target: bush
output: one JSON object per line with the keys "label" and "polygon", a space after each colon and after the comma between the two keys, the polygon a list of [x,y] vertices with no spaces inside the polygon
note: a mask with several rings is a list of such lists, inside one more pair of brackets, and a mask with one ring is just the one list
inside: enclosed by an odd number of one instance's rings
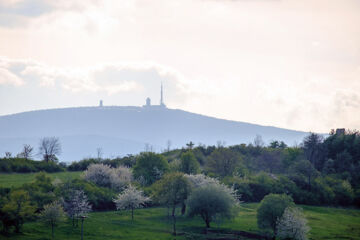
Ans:
{"label": "bush", "polygon": [[271,230],[274,236],[276,235],[276,225],[278,220],[283,214],[286,208],[294,206],[294,204],[293,199],[289,196],[285,194],[270,194],[266,196],[265,196],[263,200],[260,202],[260,205],[257,211],[257,223],[260,229]]}
{"label": "bush", "polygon": [[21,158],[14,158],[8,159],[2,158],[4,159],[0,159],[0,172],[5,172],[9,173],[14,172],[23,173],[38,172],[43,171],[51,173],[53,172],[57,172],[64,171],[63,167],[53,162],[49,162],[47,163],[43,161],[37,161]]}

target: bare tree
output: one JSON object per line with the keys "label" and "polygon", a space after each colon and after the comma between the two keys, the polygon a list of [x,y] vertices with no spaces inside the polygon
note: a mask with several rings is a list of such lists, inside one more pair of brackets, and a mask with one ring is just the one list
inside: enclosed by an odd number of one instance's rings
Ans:
{"label": "bare tree", "polygon": [[264,146],[265,144],[263,140],[261,135],[256,135],[255,139],[254,140],[254,145],[255,147],[259,147],[259,148]]}
{"label": "bare tree", "polygon": [[96,149],[97,153],[97,159],[100,160],[102,159],[103,155],[103,151],[101,147],[100,147]]}
{"label": "bare tree", "polygon": [[41,139],[40,144],[39,151],[39,155],[42,155],[45,162],[53,161],[56,161],[57,159],[56,155],[62,154],[61,153],[61,145],[59,139],[55,137],[46,137]]}
{"label": "bare tree", "polygon": [[167,152],[170,152],[171,147],[172,143],[171,140],[167,140],[167,144],[166,142],[167,146],[167,150],[166,148]]}
{"label": "bare tree", "polygon": [[5,158],[10,159],[12,157],[12,153],[10,152],[5,152]]}
{"label": "bare tree", "polygon": [[20,157],[25,159],[27,160],[32,158],[33,152],[32,154],[33,150],[33,146],[32,148],[29,144],[25,144],[23,147],[23,149],[21,153],[19,155]]}

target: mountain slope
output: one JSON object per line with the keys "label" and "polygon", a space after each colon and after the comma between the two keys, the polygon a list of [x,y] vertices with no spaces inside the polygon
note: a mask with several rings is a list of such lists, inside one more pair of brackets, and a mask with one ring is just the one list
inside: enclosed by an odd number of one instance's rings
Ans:
{"label": "mountain slope", "polygon": [[225,120],[173,109],[150,107],[146,108],[140,107],[85,107],[43,110],[0,116],[0,153],[7,151],[15,153],[19,152],[23,144],[31,144],[37,146],[40,138],[47,136],[58,136],[62,142],[63,153],[59,158],[64,161],[78,160],[87,156],[95,156],[96,148],[101,147],[106,156],[113,156],[139,152],[143,150],[146,143],[152,145],[154,149],[159,151],[165,147],[168,140],[172,141],[172,147],[180,147],[191,141],[208,145],[214,145],[218,140],[225,141],[227,145],[251,142],[257,134],[261,135],[266,142],[272,139],[281,140],[289,144],[301,141],[307,133],[279,128]]}

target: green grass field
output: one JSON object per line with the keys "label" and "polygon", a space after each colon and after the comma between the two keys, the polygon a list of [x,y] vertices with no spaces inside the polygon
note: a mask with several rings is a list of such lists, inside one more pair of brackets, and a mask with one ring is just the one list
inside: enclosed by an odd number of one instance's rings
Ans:
{"label": "green grass field", "polygon": [[[167,209],[163,208],[150,208],[135,210],[135,219],[132,224],[129,212],[94,212],[90,214],[89,218],[85,220],[84,239],[110,239],[147,240],[175,239],[171,234],[172,230],[172,224],[167,218]],[[360,210],[324,207],[308,206],[301,206],[308,220],[311,230],[309,235],[309,239],[360,239]],[[191,219],[184,217],[179,217],[177,221],[177,227],[179,235],[175,238],[177,239],[250,239],[238,234],[241,231],[258,234],[263,234],[258,228],[256,222],[256,213],[257,203],[247,203],[241,205],[241,209],[238,216],[234,219],[230,221],[225,221],[218,223],[212,223],[212,229],[222,231],[221,235],[215,232],[204,234],[204,224],[200,218]],[[35,221],[25,223],[23,229],[22,234],[12,234],[7,237],[0,235],[0,239],[22,239],[26,240],[35,239],[51,239],[51,230],[40,222]],[[11,186],[18,186],[33,181],[36,174],[0,174],[0,185],[8,187]],[[74,229],[68,219],[67,222],[61,223],[55,230],[55,239],[80,239],[80,226]],[[60,173],[48,174],[54,179],[58,178],[62,180],[71,179],[79,177],[82,172],[62,172]]]}
{"label": "green grass field", "polygon": [[[9,173],[11,174],[5,173],[0,173],[0,186],[3,187],[16,187],[20,186],[25,183],[28,183],[34,181],[36,174],[37,173]],[[68,179],[72,179],[76,178],[80,176],[81,172],[59,172],[57,173],[48,173],[46,174],[52,178],[52,179],[56,179],[57,178],[63,181]]]}
{"label": "green grass field", "polygon": [[[85,220],[84,229],[84,239],[112,239],[147,240],[176,239],[171,234],[172,228],[171,221],[167,221],[167,213],[165,208],[149,208],[135,211],[135,219],[132,224],[129,212],[95,212],[90,214],[89,218]],[[354,210],[309,206],[302,206],[311,228],[309,239],[360,239],[360,210]],[[177,239],[250,239],[245,237],[230,235],[219,235],[215,233],[204,234],[204,225],[200,218],[189,219],[185,217],[179,217],[177,223],[178,234]],[[219,226],[213,223],[212,228],[216,230],[219,227],[224,230],[235,231],[243,231],[261,234],[256,224],[256,210],[257,204],[243,204],[239,214],[233,221],[224,221]],[[23,233],[18,235],[12,235],[3,239],[22,239],[26,240],[35,239],[50,239],[51,233],[50,228],[45,226],[40,222],[32,222],[24,224]],[[76,228],[72,227],[69,221],[59,225],[55,230],[55,239],[80,239],[80,226]]]}

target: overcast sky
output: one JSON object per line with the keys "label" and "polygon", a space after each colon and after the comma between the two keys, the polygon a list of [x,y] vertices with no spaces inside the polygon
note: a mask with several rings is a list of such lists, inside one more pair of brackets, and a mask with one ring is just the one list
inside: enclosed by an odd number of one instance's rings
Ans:
{"label": "overcast sky", "polygon": [[123,0],[119,1],[73,0],[0,0],[0,115],[37,109],[97,105],[101,98],[105,105],[143,105],[147,96],[151,97],[153,103],[158,104],[161,80],[165,90],[165,103],[171,108],[178,108],[215,117],[307,131],[328,132],[331,128],[344,127],[350,129],[360,129],[360,0],[354,0],[158,0]]}

